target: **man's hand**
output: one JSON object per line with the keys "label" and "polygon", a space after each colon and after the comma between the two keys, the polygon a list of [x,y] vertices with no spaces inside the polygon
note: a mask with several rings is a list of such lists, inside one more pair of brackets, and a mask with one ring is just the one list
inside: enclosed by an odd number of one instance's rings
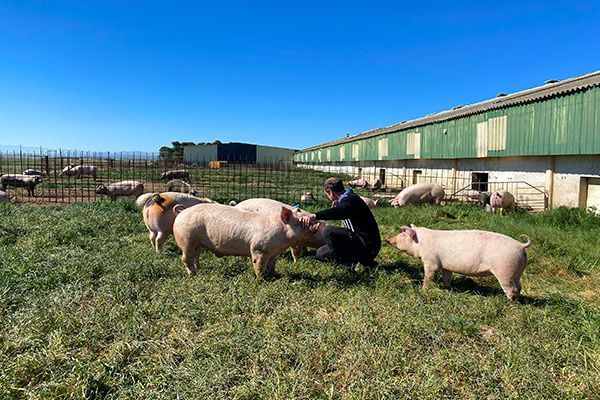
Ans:
{"label": "man's hand", "polygon": [[308,214],[301,217],[300,220],[305,228],[309,228],[307,227],[311,224],[309,223],[316,218],[316,215],[314,214]]}

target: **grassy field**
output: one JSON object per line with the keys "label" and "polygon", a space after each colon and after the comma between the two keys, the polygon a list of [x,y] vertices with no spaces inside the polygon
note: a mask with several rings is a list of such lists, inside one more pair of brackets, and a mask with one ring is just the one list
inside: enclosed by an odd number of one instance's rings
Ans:
{"label": "grassy field", "polygon": [[494,279],[455,278],[453,291],[436,288],[421,292],[422,269],[420,263],[384,244],[376,271],[366,272],[359,266],[351,270],[315,261],[310,253],[294,265],[288,253],[280,256],[275,279],[257,282],[248,259],[202,255],[203,267],[195,277],[187,277],[172,237],[159,257],[153,253],[140,214],[130,199],[116,202],[81,203],[63,207],[2,204],[0,212],[0,399],[80,398],[103,399],[298,398],[366,399],[397,398],[425,399],[594,398],[600,391],[600,219],[579,209],[559,209],[539,214],[513,214],[501,218],[466,205],[432,206],[375,209],[383,237],[396,233],[400,225],[411,223],[443,229],[478,228],[504,233],[514,237],[526,232],[533,240],[523,281],[523,301],[509,304]]}

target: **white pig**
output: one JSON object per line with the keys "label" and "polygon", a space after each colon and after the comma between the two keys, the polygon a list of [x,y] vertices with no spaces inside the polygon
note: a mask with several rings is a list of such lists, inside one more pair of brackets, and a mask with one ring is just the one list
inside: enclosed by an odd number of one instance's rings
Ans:
{"label": "white pig", "polygon": [[366,203],[369,208],[377,208],[378,206],[379,199],[374,200],[370,198],[362,196],[359,197]]}
{"label": "white pig", "polygon": [[492,193],[490,197],[490,204],[492,213],[496,213],[495,212],[498,207],[500,209],[500,213],[502,216],[506,212],[514,209],[515,205],[515,199],[513,195],[509,192],[505,190],[499,190]]}
{"label": "white pig", "polygon": [[129,196],[134,195],[137,197],[141,195],[144,190],[144,186],[141,182],[133,180],[126,180],[107,185],[100,185],[96,188],[95,193],[100,194],[108,195],[111,199],[111,201],[115,201],[118,196]]}
{"label": "white pig", "polygon": [[[235,208],[245,211],[260,213],[279,213],[282,207],[288,208],[299,216],[305,215],[309,213],[297,207],[293,207],[284,203],[272,199],[264,198],[254,198],[245,200],[235,205]],[[318,221],[318,228],[315,235],[310,236],[308,242],[291,247],[291,253],[294,263],[297,261],[297,255],[301,252],[304,247],[318,248],[325,245],[324,230],[327,224],[323,221]]]}
{"label": "white pig", "polygon": [[433,183],[420,183],[408,187],[402,191],[394,198],[390,201],[391,205],[395,207],[410,204],[424,203],[441,204],[445,194],[444,189],[441,185]]}
{"label": "white pig", "polygon": [[283,206],[278,213],[259,214],[240,210],[232,207],[216,204],[205,204],[191,207],[180,212],[177,216],[173,227],[173,231],[177,244],[183,253],[182,260],[190,275],[196,274],[197,260],[202,250],[208,250],[219,256],[251,256],[255,274],[257,278],[274,274],[277,256],[290,247],[307,241],[317,232],[317,225],[304,226],[297,215]]}
{"label": "white pig", "polygon": [[[204,203],[213,203],[212,200],[205,198],[197,198],[191,195],[177,192],[166,192],[164,193],[153,193],[146,199],[142,213],[145,225],[149,231],[151,244],[157,253],[159,253],[165,241],[173,231],[173,225],[176,215],[174,208],[178,204],[181,209]],[[146,197],[147,193],[139,197]]]}
{"label": "white pig", "polygon": [[398,249],[422,260],[424,267],[424,276],[423,289],[426,289],[438,270],[441,270],[444,286],[449,289],[453,272],[471,276],[483,276],[494,275],[498,281],[509,300],[515,300],[519,297],[521,288],[520,278],[527,263],[527,256],[525,249],[530,246],[532,242],[527,235],[521,235],[527,238],[527,243],[522,243],[505,235],[488,231],[468,230],[442,231],[411,225],[411,227],[402,226],[403,232],[386,240]]}

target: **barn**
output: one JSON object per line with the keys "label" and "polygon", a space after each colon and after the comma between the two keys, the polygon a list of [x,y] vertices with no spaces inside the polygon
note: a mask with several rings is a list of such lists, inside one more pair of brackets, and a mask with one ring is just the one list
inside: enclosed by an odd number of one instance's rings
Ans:
{"label": "barn", "polygon": [[343,173],[372,182],[379,178],[390,192],[401,190],[405,186],[421,182],[435,182],[444,185],[448,198],[459,198],[471,190],[497,190],[503,188],[514,193],[519,206],[532,209],[543,209],[560,206],[600,208],[600,71],[569,79],[549,81],[538,87],[510,94],[500,94],[494,98],[474,104],[459,106],[452,109],[340,139],[302,150],[295,155],[295,161],[302,167],[324,170],[333,173]]}
{"label": "barn", "polygon": [[235,142],[230,143],[210,144],[187,146],[184,147],[184,162],[189,163],[207,163],[211,161],[223,161],[233,164],[267,164],[286,162],[292,162],[294,154],[297,150],[292,149]]}

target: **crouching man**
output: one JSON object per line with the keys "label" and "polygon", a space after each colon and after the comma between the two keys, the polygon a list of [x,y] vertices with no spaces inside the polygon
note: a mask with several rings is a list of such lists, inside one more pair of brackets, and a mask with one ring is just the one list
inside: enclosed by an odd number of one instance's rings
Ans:
{"label": "crouching man", "polygon": [[342,180],[336,177],[331,177],[325,181],[325,193],[329,200],[333,201],[335,206],[301,218],[302,223],[307,227],[312,219],[327,220],[342,220],[342,227],[327,226],[324,231],[325,244],[317,250],[317,259],[324,261],[331,261],[342,264],[352,264],[358,262],[369,268],[377,266],[375,259],[380,250],[381,240],[378,225],[371,211],[364,201],[350,189],[345,190]]}

